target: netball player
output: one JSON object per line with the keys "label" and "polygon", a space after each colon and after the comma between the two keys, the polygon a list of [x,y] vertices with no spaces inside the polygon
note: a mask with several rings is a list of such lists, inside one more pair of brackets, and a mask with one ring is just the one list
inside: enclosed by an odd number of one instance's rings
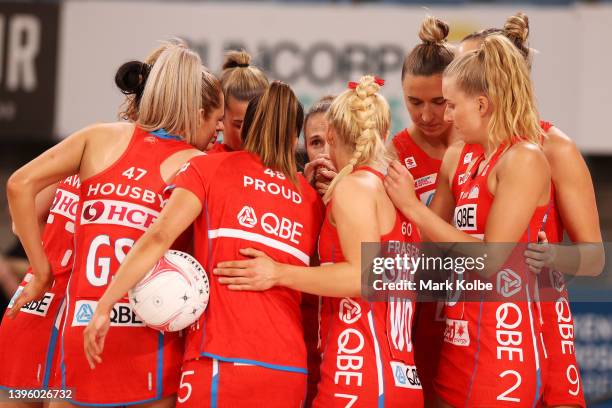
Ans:
{"label": "netball player", "polygon": [[[479,144],[483,153],[477,156],[462,188],[455,212],[453,227],[421,203],[414,194],[412,177],[399,162],[393,163],[385,183],[390,196],[405,215],[411,217],[427,237],[435,242],[485,242],[488,253],[496,250],[490,243],[534,240],[543,223],[550,199],[550,171],[545,157],[538,146],[542,131],[539,124],[528,69],[521,54],[505,36],[493,35],[485,39],[481,48],[457,59],[444,71],[443,82],[444,95],[447,100],[447,118],[452,121],[459,135],[466,143]],[[518,406],[535,404],[541,396],[540,344],[537,340],[540,330],[528,286],[523,286],[527,302],[466,302],[461,300],[446,305],[447,328],[434,386],[443,406]],[[473,216],[465,219],[460,216],[467,209]]]}
{"label": "netball player", "polygon": [[[46,224],[42,237],[45,253],[49,259],[53,282],[49,290],[38,300],[32,301],[20,309],[13,307],[11,302],[0,327],[0,388],[17,389],[59,387],[55,382],[54,365],[57,360],[57,344],[60,321],[65,306],[64,301],[67,283],[71,272],[74,253],[73,237],[77,206],[79,199],[79,178],[75,175],[67,178],[60,183],[42,191],[36,198],[36,208],[45,213]],[[14,296],[17,297],[33,276],[29,269]],[[42,406],[42,403],[30,403],[29,406]]]}
{"label": "netball player", "polygon": [[326,141],[326,136],[328,128],[328,122],[325,114],[329,109],[334,97],[329,95],[323,97],[313,105],[311,107],[306,115],[304,123],[304,140],[308,161],[304,168],[304,176],[317,190],[322,197],[327,190],[331,181],[336,175],[337,171],[329,157],[329,147]]}
{"label": "netball player", "polygon": [[[601,243],[601,234],[594,190],[589,171],[575,143],[561,130],[547,122],[541,122],[545,132],[542,139],[543,150],[551,168],[551,174],[555,192],[555,202],[544,229],[546,233],[541,238],[553,243],[562,241],[564,228],[574,243]],[[563,277],[551,269],[540,277],[542,286],[550,287],[554,280],[562,279],[556,285],[559,289],[555,299],[548,299],[540,304],[543,321],[543,340],[546,351],[545,355],[548,366],[548,374],[544,379],[543,403],[549,406],[585,406],[583,391],[573,347],[563,346],[569,341],[573,344],[574,338],[568,334],[567,327],[573,325],[567,292],[562,282]],[[529,17],[523,13],[518,13],[508,19],[503,29],[489,29],[469,35],[461,43],[459,52],[464,53],[477,48],[490,33],[497,32],[507,36],[521,52],[528,62],[532,59],[527,41],[529,32]],[[590,266],[582,266],[586,270],[597,270],[597,262],[603,263],[601,255],[595,248],[588,248],[590,256],[583,254],[582,258],[591,259]],[[543,265],[537,251],[539,246],[533,246],[533,252],[527,253],[535,259],[527,259],[527,263],[532,265],[532,270]],[[575,274],[576,270],[560,271]]]}
{"label": "netball player", "polygon": [[[303,109],[289,86],[274,81],[263,94],[250,102],[245,117],[245,142],[243,151],[210,155],[192,160],[177,177],[174,183],[176,187],[158,220],[136,244],[122,264],[117,276],[102,299],[85,337],[85,349],[89,359],[98,363],[108,356],[106,333],[112,336],[112,329],[108,331],[110,314],[113,307],[146,273],[165,252],[176,237],[195,220],[194,235],[195,256],[209,272],[217,262],[239,257],[239,248],[249,246],[268,251],[277,261],[297,265],[308,265],[313,255],[323,214],[320,198],[296,170],[295,151],[303,120]],[[306,354],[301,323],[299,292],[283,288],[276,288],[264,293],[230,291],[211,276],[211,296],[208,308],[197,325],[192,326],[188,334],[182,378],[183,393],[178,394],[178,406],[266,406],[275,407],[298,406],[303,402],[306,390]]]}
{"label": "netball player", "polygon": [[[304,176],[311,185],[316,188],[319,195],[323,196],[327,190],[331,181],[336,176],[337,171],[329,157],[329,147],[326,141],[326,136],[328,129],[326,114],[335,96],[328,95],[321,98],[310,107],[304,119],[304,142],[308,161],[304,168]],[[310,407],[314,398],[319,380],[320,355],[318,351],[318,340],[319,318],[320,297],[304,293],[302,297],[302,314],[305,340],[308,358],[308,388],[305,407]],[[319,263],[310,263],[315,266]]]}
{"label": "netball player", "polygon": [[331,160],[341,170],[332,182],[324,198],[328,202],[326,215],[319,239],[320,267],[311,267],[284,265],[265,256],[263,252],[250,248],[241,251],[242,255],[253,256],[252,260],[221,262],[215,273],[226,276],[218,280],[236,291],[264,290],[280,286],[327,297],[323,299],[320,328],[322,360],[320,369],[321,377],[313,407],[421,406],[423,402],[422,392],[414,364],[411,335],[414,306],[414,298],[406,297],[387,302],[371,302],[361,297],[361,246],[362,242],[419,241],[418,232],[394,207],[384,191],[382,174],[387,164],[384,142],[388,134],[390,115],[387,102],[378,92],[381,81],[366,75],[335,99],[328,112],[329,129],[327,139]]}
{"label": "netball player", "polygon": [[241,130],[248,103],[254,97],[262,94],[268,86],[268,79],[260,69],[250,64],[251,56],[244,51],[229,51],[225,56],[220,79],[225,99],[225,114],[223,120],[223,143],[216,143],[207,152],[212,153],[236,151],[242,149]]}
{"label": "netball player", "polygon": [[74,134],[20,169],[12,176],[8,184],[9,202],[16,229],[31,262],[34,276],[15,303],[21,303],[40,296],[49,283],[49,263],[43,252],[39,232],[31,226],[34,195],[47,185],[77,171],[81,179],[81,201],[76,217],[74,268],[68,290],[67,310],[61,338],[61,369],[62,387],[73,390],[71,402],[81,404],[172,406],[179,382],[183,343],[179,336],[159,333],[146,327],[134,314],[125,298],[112,311],[113,328],[105,344],[109,351],[104,362],[91,371],[82,349],[83,331],[95,311],[100,297],[133,243],[158,217],[164,202],[162,192],[181,166],[207,144],[223,114],[223,96],[218,80],[204,69],[197,54],[181,44],[166,44],[153,65],[136,62],[127,63],[119,69],[124,71],[126,90],[142,89],[133,96],[139,103],[137,123],[117,123],[93,125]]}
{"label": "netball player", "polygon": [[[415,180],[415,192],[425,204],[429,205],[436,191],[441,163],[445,152],[454,140],[452,124],[444,120],[446,104],[442,91],[442,72],[454,59],[454,50],[446,41],[450,28],[444,21],[428,16],[422,23],[419,33],[420,43],[405,58],[402,69],[402,84],[405,103],[413,124],[395,135],[389,148],[410,172]],[[445,319],[443,314],[444,302],[427,301],[420,303],[415,320],[414,342],[415,346],[415,359],[424,394],[426,407],[434,403],[433,382],[445,327]]]}

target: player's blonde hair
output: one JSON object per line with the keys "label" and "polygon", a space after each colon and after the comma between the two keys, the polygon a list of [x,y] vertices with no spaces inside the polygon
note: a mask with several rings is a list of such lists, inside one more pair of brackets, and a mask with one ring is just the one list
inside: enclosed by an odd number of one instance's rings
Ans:
{"label": "player's blonde hair", "polygon": [[326,203],[330,200],[334,188],[342,178],[353,171],[355,167],[367,163],[387,164],[388,160],[384,141],[388,134],[390,123],[390,110],[386,99],[378,93],[380,87],[376,82],[374,77],[368,75],[361,78],[355,89],[348,89],[335,98],[327,113],[327,118],[331,126],[335,131],[340,141],[354,149],[354,153],[349,162],[334,178],[323,198]]}
{"label": "player's blonde hair", "polygon": [[422,22],[419,33],[419,37],[422,42],[413,48],[411,52],[406,56],[402,67],[401,78],[403,80],[407,74],[418,76],[430,76],[442,73],[447,66],[451,63],[454,58],[454,49],[446,40],[449,33],[449,27],[447,23],[432,16],[428,16]]}
{"label": "player's blonde hair", "polygon": [[257,154],[264,165],[273,170],[281,172],[297,186],[297,166],[295,154],[295,146],[303,124],[304,114],[303,108],[291,88],[287,84],[274,80],[261,96],[253,98],[249,103],[243,124],[242,133],[244,140],[244,150]]}
{"label": "player's blonde hair", "polygon": [[146,131],[152,131],[163,127],[168,133],[183,137],[186,142],[195,146],[200,119],[200,109],[204,110],[205,115],[221,106],[221,89],[219,81],[203,66],[198,54],[187,47],[184,43],[176,41],[164,44],[151,55],[157,54],[155,61],[147,75],[139,105],[138,125]]}
{"label": "player's blonde hair", "polygon": [[452,62],[444,72],[445,77],[453,78],[457,86],[468,95],[486,95],[492,106],[492,114],[488,127],[489,143],[493,146],[498,146],[502,143],[510,143],[516,140],[525,140],[541,145],[541,136],[543,132],[540,126],[532,84],[526,63],[522,55],[512,43],[504,35],[494,34],[485,38],[480,49],[469,52]]}
{"label": "player's blonde hair", "polygon": [[231,97],[239,101],[248,102],[254,97],[262,94],[269,85],[266,75],[258,68],[250,64],[251,57],[246,51],[230,51],[226,53],[220,80],[227,106]]}

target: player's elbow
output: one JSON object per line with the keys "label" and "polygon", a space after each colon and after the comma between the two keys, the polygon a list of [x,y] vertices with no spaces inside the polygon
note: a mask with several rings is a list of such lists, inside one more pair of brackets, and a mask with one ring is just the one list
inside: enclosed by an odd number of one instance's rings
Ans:
{"label": "player's elbow", "polygon": [[155,226],[154,223],[146,234],[146,239],[145,246],[153,247],[157,247],[170,248],[170,247],[174,241],[171,235],[167,231],[167,230],[160,226]]}
{"label": "player's elbow", "polygon": [[22,193],[29,187],[30,183],[28,179],[25,174],[19,170],[12,174],[9,178],[7,182],[6,188],[7,194],[9,201],[17,197]]}

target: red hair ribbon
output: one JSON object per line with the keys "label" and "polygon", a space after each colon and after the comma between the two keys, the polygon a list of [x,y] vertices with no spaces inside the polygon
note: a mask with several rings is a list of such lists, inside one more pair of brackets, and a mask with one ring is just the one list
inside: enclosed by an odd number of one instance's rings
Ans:
{"label": "red hair ribbon", "polygon": [[[385,80],[381,78],[375,77],[374,78],[374,82],[380,86],[382,86],[385,84]],[[348,88],[354,90],[357,88],[358,84],[358,82],[354,82],[352,81],[348,83]]]}

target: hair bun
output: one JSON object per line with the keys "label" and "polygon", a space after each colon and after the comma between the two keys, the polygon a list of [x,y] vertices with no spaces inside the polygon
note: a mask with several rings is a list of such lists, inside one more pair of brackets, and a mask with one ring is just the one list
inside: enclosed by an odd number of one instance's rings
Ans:
{"label": "hair bun", "polygon": [[516,43],[517,41],[522,44],[523,44],[527,41],[529,33],[529,20],[527,15],[522,12],[521,12],[509,17],[504,25],[504,31],[507,37],[512,40]]}
{"label": "hair bun", "polygon": [[118,70],[115,76],[115,83],[124,94],[129,95],[142,95],[151,66],[139,61],[130,61],[123,64]]}
{"label": "hair bun", "polygon": [[419,33],[419,37],[423,43],[430,44],[438,44],[443,43],[446,39],[448,35],[450,30],[448,24],[443,21],[432,16],[427,16],[421,25]]}
{"label": "hair bun", "polygon": [[250,67],[251,57],[246,51],[242,50],[240,51],[230,51],[225,54],[225,59],[222,68],[224,70],[238,67],[243,68]]}
{"label": "hair bun", "polygon": [[360,98],[364,99],[373,95],[377,93],[380,89],[380,85],[376,82],[375,77],[370,75],[366,75],[361,77],[355,90],[357,94]]}

